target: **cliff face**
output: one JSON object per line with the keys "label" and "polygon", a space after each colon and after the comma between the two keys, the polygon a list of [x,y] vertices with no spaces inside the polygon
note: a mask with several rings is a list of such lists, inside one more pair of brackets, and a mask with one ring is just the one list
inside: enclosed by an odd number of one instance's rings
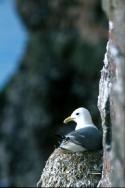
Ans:
{"label": "cliff face", "polygon": [[[104,43],[106,36],[105,27],[101,24],[106,22],[101,10],[98,1],[72,1],[62,0],[58,1],[54,0],[50,1],[38,0],[39,1],[31,0],[17,0],[17,9],[24,23],[29,31],[29,40],[27,45],[26,52],[23,58],[20,68],[7,87],[1,101],[5,98],[3,106],[1,109],[1,115],[0,119],[1,123],[0,156],[0,172],[1,184],[7,185],[24,186],[35,186],[46,160],[50,154],[58,144],[56,136],[55,136],[62,125],[63,118],[74,109],[80,106],[84,106],[91,110],[95,123],[98,122],[97,104],[99,73],[105,48]],[[61,132],[65,133],[66,132],[63,128]]]}
{"label": "cliff face", "polygon": [[125,86],[124,81],[125,83],[125,39],[124,41],[125,35],[125,26],[124,22],[125,18],[125,1],[119,0],[107,1],[103,0],[102,3],[106,14],[109,21],[109,38],[107,43],[103,69],[102,68],[101,74],[99,96],[98,104],[100,111],[102,120],[103,134],[103,154],[104,152],[103,159],[103,169],[102,178],[99,184],[101,188],[102,187],[125,187],[125,166],[124,168],[125,156],[124,148],[125,138],[124,136],[125,134]]}

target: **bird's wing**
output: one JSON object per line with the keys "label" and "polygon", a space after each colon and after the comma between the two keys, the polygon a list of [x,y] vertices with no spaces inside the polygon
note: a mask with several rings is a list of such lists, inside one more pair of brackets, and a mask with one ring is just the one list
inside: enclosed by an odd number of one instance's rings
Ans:
{"label": "bird's wing", "polygon": [[75,131],[73,131],[66,135],[66,139],[69,140],[74,143],[78,145],[80,145],[85,148],[90,150],[101,149],[102,147],[102,136],[101,131],[100,131],[95,127],[84,127],[86,128],[79,129]]}

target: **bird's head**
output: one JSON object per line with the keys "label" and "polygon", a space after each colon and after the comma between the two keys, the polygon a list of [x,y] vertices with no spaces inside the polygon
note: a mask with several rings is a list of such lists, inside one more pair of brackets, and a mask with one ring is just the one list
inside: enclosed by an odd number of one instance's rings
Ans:
{"label": "bird's head", "polygon": [[70,114],[72,115],[68,117],[64,120],[65,125],[66,124],[71,121],[72,121],[76,122],[77,126],[76,125],[76,129],[82,128],[86,126],[91,125],[93,124],[90,112],[86,109],[82,107],[79,108],[72,112],[74,113]]}

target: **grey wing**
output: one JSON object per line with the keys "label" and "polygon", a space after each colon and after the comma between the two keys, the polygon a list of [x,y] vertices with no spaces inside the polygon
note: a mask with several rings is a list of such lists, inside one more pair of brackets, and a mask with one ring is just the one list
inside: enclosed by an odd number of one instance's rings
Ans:
{"label": "grey wing", "polygon": [[74,143],[80,145],[88,150],[97,150],[102,148],[102,134],[100,130],[99,130],[95,127],[96,128],[92,127],[85,127],[87,128],[83,128],[76,131],[72,131],[72,132],[66,135],[66,138],[70,140]]}

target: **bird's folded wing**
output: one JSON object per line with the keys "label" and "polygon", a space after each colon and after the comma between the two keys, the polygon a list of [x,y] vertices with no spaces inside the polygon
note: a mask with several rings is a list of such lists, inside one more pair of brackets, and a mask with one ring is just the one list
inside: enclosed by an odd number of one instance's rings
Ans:
{"label": "bird's folded wing", "polygon": [[90,127],[85,127],[87,128],[78,129],[80,130],[73,131],[70,133],[66,135],[66,139],[68,140],[68,139],[72,142],[78,145],[80,145],[85,148],[90,150],[101,149],[102,147],[102,135],[100,131],[96,128]]}

